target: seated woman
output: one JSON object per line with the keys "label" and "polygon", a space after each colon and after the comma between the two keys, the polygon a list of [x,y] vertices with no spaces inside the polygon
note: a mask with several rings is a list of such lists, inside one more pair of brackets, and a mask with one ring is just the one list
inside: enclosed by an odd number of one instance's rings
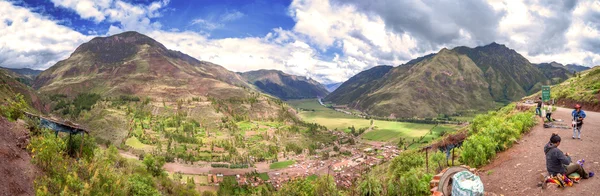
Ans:
{"label": "seated woman", "polygon": [[560,145],[561,139],[559,135],[555,133],[553,133],[548,144],[544,146],[544,150],[546,157],[546,161],[547,169],[548,173],[552,176],[556,176],[557,174],[561,174],[567,176],[572,173],[578,173],[584,180],[590,177],[588,173],[585,171],[581,165],[571,162],[571,158],[568,153],[564,154],[558,147]]}

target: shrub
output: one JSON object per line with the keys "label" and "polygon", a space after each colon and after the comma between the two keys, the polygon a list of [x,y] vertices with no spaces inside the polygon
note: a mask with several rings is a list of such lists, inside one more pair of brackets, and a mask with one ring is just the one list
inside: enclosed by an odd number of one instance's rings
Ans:
{"label": "shrub", "polygon": [[211,167],[216,168],[229,168],[229,165],[227,164],[211,164]]}
{"label": "shrub", "polygon": [[27,106],[27,104],[21,94],[16,94],[14,100],[10,99],[7,100],[6,104],[1,104],[0,107],[0,114],[5,117],[12,121],[14,121],[22,117],[23,115],[23,111]]}
{"label": "shrub", "polygon": [[160,156],[155,156],[151,154],[146,154],[143,159],[143,163],[146,167],[147,171],[148,171],[154,176],[160,176],[163,174],[163,170],[162,168],[165,163],[165,161],[164,157]]}

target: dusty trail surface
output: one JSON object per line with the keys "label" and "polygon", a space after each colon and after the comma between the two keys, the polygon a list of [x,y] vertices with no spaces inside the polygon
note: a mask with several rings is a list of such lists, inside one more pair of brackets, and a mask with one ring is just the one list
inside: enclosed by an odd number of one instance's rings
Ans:
{"label": "dusty trail surface", "polygon": [[[543,190],[537,186],[540,173],[546,173],[545,156],[543,149],[544,146],[549,140],[551,133],[556,132],[561,136],[562,141],[559,147],[564,153],[570,153],[573,161],[581,159],[585,159],[585,163],[584,168],[588,171],[594,171],[596,175],[600,175],[600,113],[586,111],[587,117],[584,121],[582,132],[582,140],[572,140],[572,129],[550,128],[543,128],[542,118],[538,118],[540,123],[536,126],[517,143],[511,148],[505,152],[499,153],[496,159],[482,169],[480,176],[484,184],[485,191],[505,195],[597,195],[600,191],[600,176],[596,176],[589,179],[582,179],[579,184],[562,189],[556,188],[553,184],[548,184],[548,189]],[[565,121],[556,123],[570,126],[570,122],[572,109],[558,108],[553,114],[554,119],[563,119]]]}
{"label": "dusty trail surface", "polygon": [[0,196],[27,195],[35,195],[33,180],[40,171],[30,162],[31,158],[25,149],[26,141],[26,136],[29,131],[25,129],[22,122],[9,122],[5,117],[0,117]]}

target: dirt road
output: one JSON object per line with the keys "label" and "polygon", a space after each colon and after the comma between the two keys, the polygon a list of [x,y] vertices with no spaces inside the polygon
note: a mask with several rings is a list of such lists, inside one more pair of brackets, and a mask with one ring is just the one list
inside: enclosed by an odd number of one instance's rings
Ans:
{"label": "dirt road", "polygon": [[[587,117],[584,122],[582,134],[582,140],[572,140],[572,129],[550,128],[543,128],[542,118],[538,119],[540,123],[532,129],[530,133],[526,134],[517,144],[508,150],[498,154],[497,158],[488,165],[484,167],[480,177],[484,183],[485,191],[505,195],[596,195],[600,190],[600,176],[596,176],[564,189],[559,189],[550,184],[548,189],[544,190],[537,186],[540,173],[546,173],[545,156],[543,149],[544,146],[549,140],[551,133],[556,132],[561,136],[562,141],[559,147],[564,153],[569,152],[573,160],[585,159],[584,169],[600,174],[600,113],[586,111]],[[553,114],[554,119],[563,119],[564,121],[559,123],[570,126],[570,117],[572,109],[558,108]]]}

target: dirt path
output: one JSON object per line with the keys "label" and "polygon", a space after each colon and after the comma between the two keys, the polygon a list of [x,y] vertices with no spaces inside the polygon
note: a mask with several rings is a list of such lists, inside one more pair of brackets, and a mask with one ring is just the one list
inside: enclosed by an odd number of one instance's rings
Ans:
{"label": "dirt path", "polygon": [[27,195],[35,195],[34,182],[35,176],[40,174],[40,171],[31,162],[30,156],[23,147],[26,145],[24,137],[29,131],[24,128],[23,122],[10,122],[3,117],[0,117],[0,196]]}
{"label": "dirt path", "polygon": [[[543,128],[542,120],[538,119],[540,123],[527,134],[514,146],[508,150],[498,154],[497,158],[488,165],[483,168],[484,172],[480,175],[486,191],[498,194],[509,195],[595,195],[600,188],[600,176],[596,176],[564,189],[559,189],[550,184],[548,189],[544,190],[537,186],[540,173],[546,173],[545,160],[545,156],[543,152],[543,147],[549,140],[551,133],[556,132],[561,136],[562,141],[559,147],[564,153],[569,152],[573,160],[585,159],[586,162],[584,167],[588,172],[592,171],[600,174],[600,113],[586,111],[587,117],[584,122],[582,134],[582,140],[572,140],[572,129],[550,128]],[[566,120],[562,124],[570,126],[570,116],[572,109],[558,108],[553,114],[554,119],[561,119]]]}

